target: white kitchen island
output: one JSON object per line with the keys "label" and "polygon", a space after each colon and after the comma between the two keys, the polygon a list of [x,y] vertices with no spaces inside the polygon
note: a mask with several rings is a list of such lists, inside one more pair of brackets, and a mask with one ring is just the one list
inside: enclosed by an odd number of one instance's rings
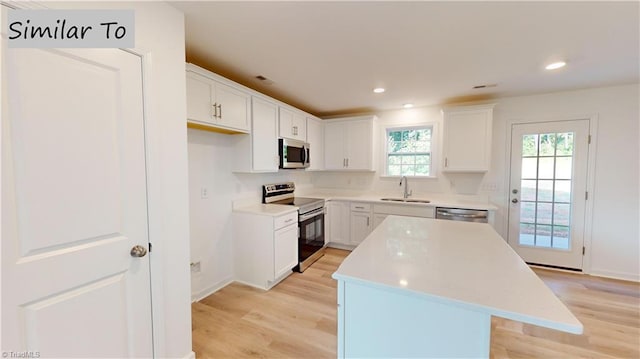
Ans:
{"label": "white kitchen island", "polygon": [[344,261],[333,276],[338,282],[338,357],[357,358],[369,357],[474,358],[489,358],[491,315],[581,335],[583,326],[555,295],[489,225],[421,218],[390,216],[363,241]]}

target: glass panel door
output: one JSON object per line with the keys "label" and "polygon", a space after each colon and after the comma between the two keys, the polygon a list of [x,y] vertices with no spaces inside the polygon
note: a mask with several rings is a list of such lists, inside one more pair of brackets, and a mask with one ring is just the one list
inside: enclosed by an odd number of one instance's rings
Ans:
{"label": "glass panel door", "polygon": [[563,132],[561,133],[551,133],[529,134],[522,135],[522,155],[520,213],[520,228],[519,243],[523,245],[570,250],[569,236],[570,232],[570,225],[573,149],[575,132]]}
{"label": "glass panel door", "polygon": [[520,124],[512,126],[511,170],[511,185],[509,219],[509,242],[527,262],[579,269],[582,267],[582,255],[587,161],[589,120]]}

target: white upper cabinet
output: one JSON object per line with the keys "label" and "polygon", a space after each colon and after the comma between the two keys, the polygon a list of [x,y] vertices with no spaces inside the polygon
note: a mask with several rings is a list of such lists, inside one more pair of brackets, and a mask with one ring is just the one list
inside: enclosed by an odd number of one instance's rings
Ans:
{"label": "white upper cabinet", "polygon": [[217,75],[188,63],[186,75],[187,99],[187,119],[189,123],[219,129],[223,132],[239,132],[248,133],[250,129],[250,97],[249,93],[219,81]]}
{"label": "white upper cabinet", "polygon": [[281,106],[279,109],[279,136],[285,138],[307,142],[306,134],[307,136],[306,127],[306,118],[304,114],[295,110]]}
{"label": "white upper cabinet", "polygon": [[279,166],[277,129],[278,111],[278,106],[274,102],[270,102],[264,99],[252,97],[252,131],[251,136],[252,168],[253,171],[260,171],[273,172],[277,171]]}
{"label": "white upper cabinet", "polygon": [[494,103],[489,105],[467,106],[454,107],[443,109],[443,123],[444,127],[443,140],[443,172],[487,172],[490,167],[493,112]]}
{"label": "white upper cabinet", "polygon": [[310,147],[310,165],[307,170],[324,170],[324,129],[322,120],[311,117],[306,117],[307,125],[306,127],[307,131],[307,141]]}
{"label": "white upper cabinet", "polygon": [[373,150],[373,123],[376,116],[366,116],[364,117],[346,118],[324,121],[324,137],[325,170],[349,170],[374,171]]}

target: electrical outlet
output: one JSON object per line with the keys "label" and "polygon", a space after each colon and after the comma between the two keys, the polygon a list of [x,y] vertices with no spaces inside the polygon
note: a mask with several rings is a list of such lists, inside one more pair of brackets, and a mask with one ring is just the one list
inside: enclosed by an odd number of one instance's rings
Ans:
{"label": "electrical outlet", "polygon": [[191,272],[195,273],[199,273],[201,270],[201,264],[198,260],[198,262],[193,262],[190,264],[191,270]]}
{"label": "electrical outlet", "polygon": [[209,192],[208,188],[204,187],[202,187],[201,190],[201,199],[208,199],[209,197]]}
{"label": "electrical outlet", "polygon": [[487,192],[496,192],[498,189],[498,185],[495,183],[486,183],[481,186],[481,189]]}

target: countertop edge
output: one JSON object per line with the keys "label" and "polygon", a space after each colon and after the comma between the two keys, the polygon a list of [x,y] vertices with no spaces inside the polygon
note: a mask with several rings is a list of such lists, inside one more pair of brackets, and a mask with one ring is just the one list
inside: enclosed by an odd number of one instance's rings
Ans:
{"label": "countertop edge", "polygon": [[[454,208],[471,209],[493,211],[497,211],[499,207],[488,203],[466,203],[462,202],[434,200],[429,203],[417,203],[393,201],[384,201],[379,198],[372,198],[373,196],[362,197],[352,196],[330,195],[322,195],[311,193],[303,196],[305,197],[318,198],[327,201],[339,201],[362,202],[378,204],[385,204],[406,206],[419,207],[443,207]],[[385,196],[375,196],[377,197],[385,198]],[[412,199],[423,199],[421,198],[409,198]],[[427,197],[425,200],[429,200]]]}
{"label": "countertop edge", "polygon": [[577,325],[569,325],[565,323],[561,323],[502,310],[495,308],[445,297],[423,292],[416,291],[411,289],[394,286],[383,283],[374,282],[367,280],[342,274],[339,274],[337,271],[332,274],[332,278],[338,280],[355,283],[396,293],[417,297],[436,303],[451,305],[460,308],[483,313],[502,318],[547,328],[578,335],[583,334],[584,328],[582,324],[578,321]]}
{"label": "countertop edge", "polygon": [[232,209],[232,213],[245,213],[266,216],[276,217],[284,215],[298,211],[299,207],[290,205],[270,204],[256,204],[254,205],[244,206]]}

